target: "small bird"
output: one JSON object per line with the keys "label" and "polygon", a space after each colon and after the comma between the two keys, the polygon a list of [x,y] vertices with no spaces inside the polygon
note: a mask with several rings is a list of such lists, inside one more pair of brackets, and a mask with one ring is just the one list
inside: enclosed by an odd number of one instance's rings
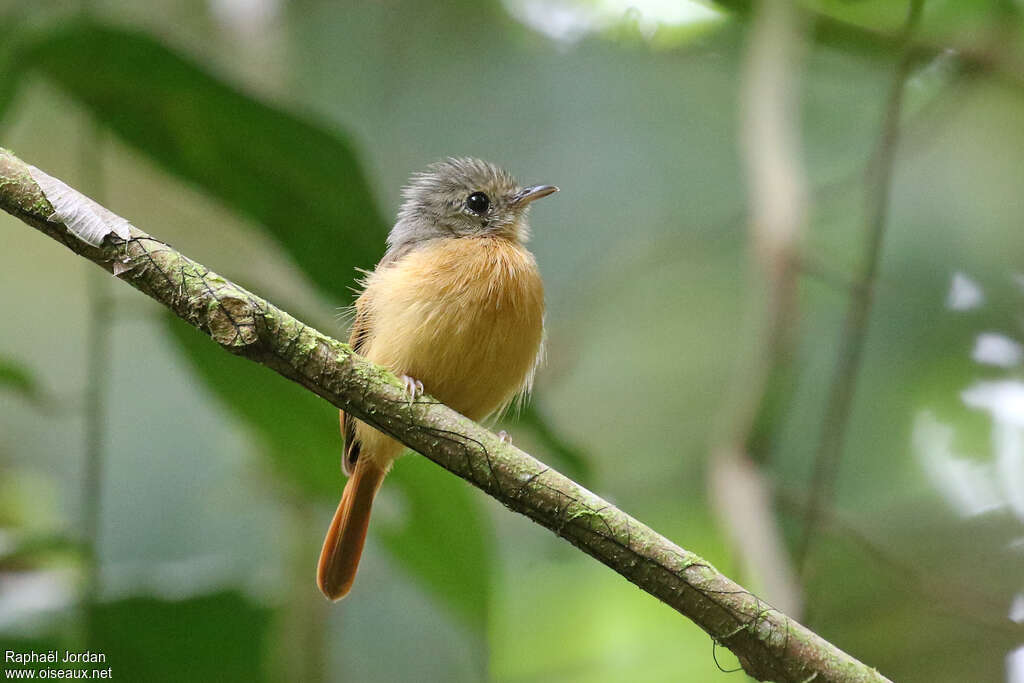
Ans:
{"label": "small bird", "polygon": [[[411,400],[425,391],[474,421],[498,413],[530,390],[543,345],[544,289],[534,256],[525,246],[529,237],[528,210],[533,201],[559,191],[553,185],[520,186],[507,172],[489,163],[473,158],[448,158],[413,176],[403,193],[403,203],[388,238],[386,255],[362,282],[363,289],[356,302],[350,344],[356,353],[387,367],[403,379]],[[342,468],[349,478],[323,544],[316,577],[319,588],[332,601],[341,599],[351,590],[366,537],[373,500],[388,470],[405,449],[402,444],[341,411],[340,416],[344,445]]]}

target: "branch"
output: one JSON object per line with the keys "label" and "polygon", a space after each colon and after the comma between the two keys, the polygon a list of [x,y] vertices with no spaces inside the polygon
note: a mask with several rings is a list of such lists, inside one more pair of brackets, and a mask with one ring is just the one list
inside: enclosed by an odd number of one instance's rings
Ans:
{"label": "branch", "polygon": [[[681,548],[580,486],[427,395],[410,404],[402,385],[392,373],[354,354],[349,346],[319,332],[252,293],[232,283],[67,188],[54,190],[54,182],[0,147],[0,207],[158,301],[232,353],[263,364],[424,455],[506,505],[559,535],[702,627],[715,642],[732,649],[749,675],[761,680],[835,682],[879,682],[888,680],[727,578],[700,557]],[[62,218],[74,227],[76,205],[112,226],[90,244],[70,233],[64,222],[50,221],[57,216],[48,198],[55,200]],[[47,196],[34,178],[43,178]],[[86,227],[95,238],[95,222]]]}
{"label": "branch", "polygon": [[910,75],[913,59],[910,42],[921,15],[924,0],[911,0],[902,33],[903,53],[896,67],[896,72],[889,90],[879,141],[866,174],[867,237],[854,286],[851,290],[828,394],[810,487],[810,496],[805,522],[795,555],[798,568],[805,573],[823,502],[831,499],[834,493],[866,338],[886,227],[905,85]]}
{"label": "branch", "polygon": [[713,454],[708,471],[710,497],[717,517],[722,520],[747,580],[760,580],[756,586],[784,610],[798,617],[802,611],[803,597],[775,513],[770,482],[762,468],[767,458],[757,452],[782,397],[793,390],[794,334],[798,320],[798,256],[807,219],[807,181],[800,153],[799,84],[803,59],[805,31],[790,0],[760,0],[749,30],[740,91],[742,147],[748,188],[753,287],[749,295],[751,321],[744,361],[736,377],[725,412],[725,435]]}

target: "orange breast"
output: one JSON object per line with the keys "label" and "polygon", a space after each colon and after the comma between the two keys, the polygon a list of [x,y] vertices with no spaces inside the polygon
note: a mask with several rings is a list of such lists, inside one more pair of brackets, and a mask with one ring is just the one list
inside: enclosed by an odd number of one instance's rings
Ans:
{"label": "orange breast", "polygon": [[[534,257],[523,247],[501,238],[453,238],[419,249],[369,276],[359,303],[361,313],[367,314],[370,332],[363,352],[369,359],[422,381],[427,392],[476,421],[507,405],[518,392],[528,390],[539,356],[543,334],[543,288]],[[358,437],[369,436],[361,424]]]}

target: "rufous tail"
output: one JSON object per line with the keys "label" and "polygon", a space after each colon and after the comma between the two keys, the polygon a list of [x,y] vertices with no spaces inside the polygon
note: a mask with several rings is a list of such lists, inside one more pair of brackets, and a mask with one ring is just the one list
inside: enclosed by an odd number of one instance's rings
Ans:
{"label": "rufous tail", "polygon": [[350,590],[354,581],[367,533],[373,500],[386,474],[386,470],[375,465],[365,456],[358,461],[344,489],[342,497],[325,538],[318,565],[317,580],[318,587],[329,600],[336,601],[346,596]]}

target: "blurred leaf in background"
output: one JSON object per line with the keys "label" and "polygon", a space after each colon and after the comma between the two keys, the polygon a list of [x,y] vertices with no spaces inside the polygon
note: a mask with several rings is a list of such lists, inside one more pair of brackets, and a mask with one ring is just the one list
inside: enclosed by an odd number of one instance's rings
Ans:
{"label": "blurred leaf in background", "polygon": [[196,185],[267,229],[317,286],[345,300],[358,268],[371,266],[378,257],[387,229],[375,206],[368,183],[352,146],[340,130],[327,130],[238,91],[144,33],[75,20],[41,34],[38,40],[24,46],[17,56],[19,71],[40,71],[88,109],[96,119],[171,172]]}
{"label": "blurred leaf in background", "polygon": [[9,359],[0,357],[0,391],[10,391],[33,403],[39,403],[42,399],[41,391],[36,381],[29,370],[21,364]]}
{"label": "blurred leaf in background", "polygon": [[119,672],[132,680],[159,681],[260,681],[271,680],[267,673],[268,637],[271,615],[270,610],[256,605],[238,593],[225,592],[179,601],[170,601],[139,597],[104,603],[96,615],[97,640],[95,650],[106,654],[107,662],[97,668],[111,667],[114,677]]}

